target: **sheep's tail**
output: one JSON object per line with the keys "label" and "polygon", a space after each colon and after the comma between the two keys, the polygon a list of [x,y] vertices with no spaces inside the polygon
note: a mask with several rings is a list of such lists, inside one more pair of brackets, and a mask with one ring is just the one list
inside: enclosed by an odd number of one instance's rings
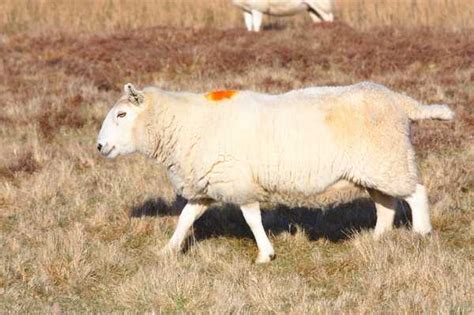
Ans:
{"label": "sheep's tail", "polygon": [[408,99],[401,103],[403,108],[409,119],[413,121],[427,119],[452,120],[454,117],[454,113],[447,105],[441,104],[423,105],[413,99]]}

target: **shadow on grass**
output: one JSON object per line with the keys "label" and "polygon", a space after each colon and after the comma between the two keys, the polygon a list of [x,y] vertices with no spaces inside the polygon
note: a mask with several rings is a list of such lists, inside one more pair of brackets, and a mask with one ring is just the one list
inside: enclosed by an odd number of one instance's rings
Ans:
{"label": "shadow on grass", "polygon": [[267,31],[271,30],[280,31],[287,29],[288,27],[287,25],[279,21],[273,21],[269,23],[266,23],[261,27],[262,31]]}
{"label": "shadow on grass", "polygon": [[[270,210],[262,211],[262,221],[267,233],[277,235],[284,232],[295,233],[298,227],[304,231],[310,240],[317,240],[322,237],[334,242],[346,239],[356,232],[374,227],[376,221],[375,206],[369,198],[360,198],[348,203],[341,204],[324,209],[312,209],[303,207],[291,208],[284,206],[278,206]],[[250,229],[246,223],[240,210],[237,206],[230,204],[226,204],[219,206],[211,206],[194,225],[194,237],[196,241],[219,236],[242,238],[253,238]],[[174,202],[170,204],[161,199],[151,199],[131,209],[130,217],[157,216],[178,216],[188,200],[178,196]],[[404,202],[398,202],[395,226],[409,226],[411,221],[411,213],[408,205]]]}

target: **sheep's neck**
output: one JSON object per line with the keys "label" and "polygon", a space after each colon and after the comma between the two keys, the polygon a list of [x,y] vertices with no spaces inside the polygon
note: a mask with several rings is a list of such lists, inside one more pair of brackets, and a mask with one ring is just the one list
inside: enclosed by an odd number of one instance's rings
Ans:
{"label": "sheep's neck", "polygon": [[154,108],[145,114],[145,118],[143,134],[145,135],[143,153],[150,158],[155,159],[166,166],[170,163],[171,156],[174,151],[177,141],[178,129],[179,127],[176,123],[176,117],[168,108]]}

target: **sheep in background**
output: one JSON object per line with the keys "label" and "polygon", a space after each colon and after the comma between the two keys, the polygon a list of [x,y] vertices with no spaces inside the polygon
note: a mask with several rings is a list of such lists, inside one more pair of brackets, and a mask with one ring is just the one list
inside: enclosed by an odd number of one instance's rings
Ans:
{"label": "sheep in background", "polygon": [[424,235],[431,230],[426,189],[418,180],[415,156],[409,137],[409,120],[432,119],[451,120],[454,113],[445,105],[423,105],[413,99],[376,84],[366,82],[349,86],[308,88],[277,95],[270,95],[247,91],[224,90],[203,94],[168,92],[150,86],[141,91],[128,84],[124,86],[125,93],[107,114],[98,136],[98,150],[105,157],[114,158],[119,155],[139,152],[162,163],[176,192],[189,200],[179,218],[176,229],[165,250],[179,251],[187,233],[194,221],[202,215],[210,204],[217,201],[238,204],[255,237],[259,250],[257,263],[269,262],[274,256],[274,250],[262,226],[259,203],[277,201],[293,206],[307,198],[348,183],[367,189],[376,206],[377,218],[374,235],[378,236],[392,228],[397,197],[405,199],[412,208],[413,230]]}
{"label": "sheep in background", "polygon": [[248,31],[260,31],[263,13],[264,14],[275,16],[284,16],[293,15],[303,11],[307,11],[314,23],[318,23],[322,21],[328,22],[332,22],[334,19],[332,12],[332,0],[252,0],[232,0],[233,4],[241,8],[244,12],[244,20]]}

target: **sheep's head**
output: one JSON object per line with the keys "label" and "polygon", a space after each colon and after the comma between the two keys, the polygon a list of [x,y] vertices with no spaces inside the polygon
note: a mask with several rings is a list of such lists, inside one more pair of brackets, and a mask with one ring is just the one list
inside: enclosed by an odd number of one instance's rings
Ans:
{"label": "sheep's head", "polygon": [[129,154],[137,151],[136,139],[135,134],[137,122],[137,118],[141,112],[145,110],[145,96],[143,92],[136,89],[132,84],[129,83],[124,86],[125,93],[111,109],[105,118],[98,136],[97,143],[97,149],[102,155],[108,158],[114,158],[122,154]]}

